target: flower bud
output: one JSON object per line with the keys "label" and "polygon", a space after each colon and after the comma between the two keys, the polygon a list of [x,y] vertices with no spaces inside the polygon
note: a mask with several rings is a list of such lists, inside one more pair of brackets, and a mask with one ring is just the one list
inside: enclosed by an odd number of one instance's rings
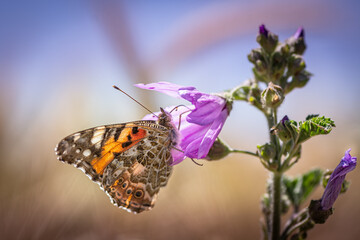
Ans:
{"label": "flower bud", "polygon": [[299,74],[302,70],[304,70],[306,66],[305,62],[301,56],[299,55],[293,54],[293,55],[289,57],[288,62],[288,75],[292,76],[295,75]]}
{"label": "flower bud", "polygon": [[276,85],[271,82],[267,85],[269,86],[262,92],[261,96],[261,100],[264,106],[272,108],[277,108],[282,103],[284,99],[283,90],[280,86]]}
{"label": "flower bud", "polygon": [[265,51],[269,54],[271,54],[275,49],[277,45],[278,41],[278,36],[270,32],[266,29],[265,25],[261,25],[259,28],[259,33],[256,40]]}
{"label": "flower bud", "polygon": [[272,80],[276,83],[278,84],[278,82],[277,82],[283,75],[287,66],[287,54],[282,52],[283,51],[275,51],[272,56],[271,75]]}
{"label": "flower bud", "polygon": [[286,143],[292,139],[293,137],[292,128],[291,128],[289,119],[286,114],[281,121],[275,126],[271,128],[270,133],[274,134],[278,136],[282,142]]}
{"label": "flower bud", "polygon": [[258,145],[257,147],[259,151],[259,156],[264,160],[267,162],[274,158],[276,153],[275,148],[273,144],[265,143],[267,144],[262,145]]}
{"label": "flower bud", "polygon": [[289,93],[291,91],[295,88],[300,88],[305,86],[310,79],[310,78],[312,75],[312,74],[304,70],[294,76],[293,77],[291,81],[286,84],[285,89],[285,94]]}
{"label": "flower bud", "polygon": [[248,59],[251,63],[255,64],[257,60],[264,61],[264,58],[260,48],[255,48],[257,49],[252,49],[250,54],[248,54]]}
{"label": "flower bud", "polygon": [[301,55],[303,54],[306,48],[306,46],[304,38],[304,29],[301,27],[300,27],[293,36],[286,40],[286,42],[290,47],[290,51],[293,53]]}
{"label": "flower bud", "polygon": [[264,82],[266,80],[261,76],[264,75],[267,73],[267,64],[265,60],[263,51],[259,48],[255,49],[254,48],[248,56],[248,59],[250,62],[254,64],[254,73],[256,77],[257,75],[258,81]]}
{"label": "flower bud", "polygon": [[296,87],[300,88],[305,86],[309,80],[312,74],[306,71],[303,71],[299,73],[293,77],[293,81],[297,82],[296,83]]}
{"label": "flower bud", "polygon": [[231,152],[231,148],[225,143],[218,138],[217,138],[214,143],[210,149],[208,154],[206,157],[206,159],[210,161],[215,160],[219,160],[225,157]]}
{"label": "flower bud", "polygon": [[[320,203],[323,210],[327,210],[332,209],[332,207],[337,198],[340,193],[347,173],[348,173],[355,169],[357,162],[357,158],[350,155],[350,150],[352,149],[348,149],[338,165],[331,174],[329,178]],[[326,175],[326,177],[329,173],[329,171]]]}

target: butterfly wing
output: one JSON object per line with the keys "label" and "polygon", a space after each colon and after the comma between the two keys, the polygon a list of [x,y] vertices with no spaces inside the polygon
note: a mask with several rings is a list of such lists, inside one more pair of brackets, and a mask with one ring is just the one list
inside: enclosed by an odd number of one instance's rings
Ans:
{"label": "butterfly wing", "polygon": [[60,141],[55,150],[59,160],[71,164],[85,172],[91,180],[98,183],[103,190],[108,193],[113,203],[118,206],[126,209],[135,213],[150,209],[154,206],[155,200],[161,186],[165,186],[170,175],[172,158],[170,152],[169,131],[164,127],[157,124],[153,121],[139,121],[130,123],[103,126],[89,129],[75,133],[67,137]]}

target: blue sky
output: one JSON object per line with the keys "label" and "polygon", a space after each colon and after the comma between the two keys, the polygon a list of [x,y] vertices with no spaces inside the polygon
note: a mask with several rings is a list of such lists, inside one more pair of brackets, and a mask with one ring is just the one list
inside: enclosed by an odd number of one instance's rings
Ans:
{"label": "blue sky", "polygon": [[[294,4],[279,0],[271,3],[263,1],[180,1],[173,2],[161,1],[126,1],[110,2],[107,6],[119,15],[118,22],[113,22],[113,27],[126,26],[134,52],[135,60],[146,66],[159,62],[153,74],[153,81],[169,81],[184,85],[195,85],[198,89],[209,92],[216,92],[236,86],[251,77],[251,66],[247,60],[247,55],[251,48],[257,47],[255,40],[258,25],[264,23],[283,40],[293,34],[299,26],[304,26],[308,48],[305,57],[309,71],[313,72],[314,76],[306,88],[294,91],[280,112],[287,112],[295,106],[300,110],[294,113],[294,117],[301,118],[309,111],[320,109],[324,112],[341,116],[352,114],[351,109],[358,109],[359,98],[357,94],[359,83],[358,67],[360,62],[358,45],[360,21],[358,14],[359,3],[355,1],[340,2],[336,1],[304,1]],[[68,89],[76,88],[79,93],[79,98],[85,98],[90,104],[86,109],[97,109],[119,100],[110,87],[116,83],[130,93],[136,95],[142,93],[132,87],[134,80],[126,58],[105,30],[101,19],[107,14],[96,1],[57,1],[52,3],[45,1],[28,2],[24,1],[4,1],[0,11],[2,36],[0,40],[0,62],[6,74],[0,81],[3,86],[16,94],[16,118],[25,119],[31,111],[48,98]],[[229,10],[233,9],[239,16],[238,30],[231,29],[220,39],[208,42],[202,38],[203,45],[196,46],[169,67],[161,61],[172,59],[171,43],[179,46],[189,40],[201,38],[193,29],[197,27],[201,30],[201,22],[221,20],[228,14],[233,14]],[[155,94],[156,106],[166,103],[175,104],[175,100]],[[240,103],[241,112],[237,114],[252,114],[251,110],[244,109]],[[103,108],[100,115],[108,115],[109,109]],[[115,117],[123,118],[122,114]]]}

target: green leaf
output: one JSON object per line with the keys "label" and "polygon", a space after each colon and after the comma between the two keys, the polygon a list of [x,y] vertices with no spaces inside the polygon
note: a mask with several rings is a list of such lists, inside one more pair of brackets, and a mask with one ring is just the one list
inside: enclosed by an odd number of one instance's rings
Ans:
{"label": "green leaf", "polygon": [[295,209],[299,209],[298,208],[307,198],[315,189],[320,183],[322,179],[322,174],[323,174],[322,170],[318,169],[314,169],[302,175],[295,178],[292,178],[284,176],[283,181],[284,187],[285,185],[286,194],[291,202],[294,206]]}
{"label": "green leaf", "polygon": [[335,125],[333,120],[329,118],[315,116],[311,118],[310,119],[308,115],[307,119],[303,122],[299,122],[299,137],[297,143],[299,144],[309,139],[309,138],[317,135],[326,134],[330,133],[332,129]]}
{"label": "green leaf", "polygon": [[319,114],[309,114],[306,118],[306,120],[310,120],[311,119],[319,116]]}

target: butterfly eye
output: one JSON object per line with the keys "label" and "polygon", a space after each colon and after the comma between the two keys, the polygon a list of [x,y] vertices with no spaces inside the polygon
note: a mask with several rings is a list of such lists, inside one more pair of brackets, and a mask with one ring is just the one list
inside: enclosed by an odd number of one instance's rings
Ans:
{"label": "butterfly eye", "polygon": [[122,188],[125,189],[128,185],[127,181],[126,183],[125,181],[122,185]]}
{"label": "butterfly eye", "polygon": [[137,190],[134,195],[135,195],[136,198],[141,198],[143,195],[143,191],[141,190]]}

